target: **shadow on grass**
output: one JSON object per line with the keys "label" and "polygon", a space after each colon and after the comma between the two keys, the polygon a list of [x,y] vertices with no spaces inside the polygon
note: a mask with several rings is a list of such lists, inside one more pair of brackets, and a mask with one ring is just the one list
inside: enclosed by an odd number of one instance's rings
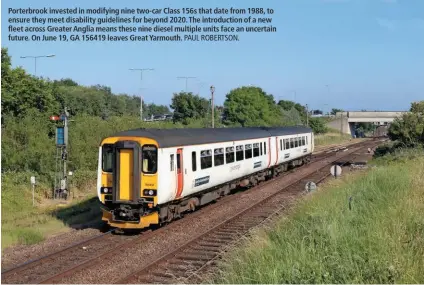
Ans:
{"label": "shadow on grass", "polygon": [[100,203],[97,197],[93,197],[93,198],[79,202],[68,207],[64,208],[60,208],[52,211],[51,214],[54,217],[58,219],[71,228],[79,230],[90,228],[97,229],[103,232],[107,231],[110,229],[105,222],[101,220],[102,215],[100,207]]}

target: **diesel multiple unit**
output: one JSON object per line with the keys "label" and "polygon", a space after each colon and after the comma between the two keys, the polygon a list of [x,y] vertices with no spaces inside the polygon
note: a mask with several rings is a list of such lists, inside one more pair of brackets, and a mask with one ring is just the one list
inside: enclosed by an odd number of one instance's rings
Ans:
{"label": "diesel multiple unit", "polygon": [[102,219],[112,226],[124,229],[139,229],[172,221],[186,211],[193,211],[197,207],[208,203],[228,194],[235,188],[253,186],[291,168],[308,163],[314,148],[314,138],[312,130],[306,127],[278,127],[272,128],[256,127],[251,128],[173,129],[138,129],[121,132],[102,140],[99,149],[98,180],[97,186],[98,196],[102,206],[103,215]]}

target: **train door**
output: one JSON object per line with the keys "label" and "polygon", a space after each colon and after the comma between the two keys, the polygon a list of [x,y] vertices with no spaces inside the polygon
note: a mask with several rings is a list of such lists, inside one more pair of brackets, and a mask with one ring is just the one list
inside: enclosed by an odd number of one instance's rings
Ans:
{"label": "train door", "polygon": [[183,150],[184,149],[180,148],[178,149],[177,150],[176,160],[177,162],[177,191],[176,198],[180,198],[182,194],[183,190],[184,183],[183,164]]}
{"label": "train door", "polygon": [[137,143],[130,141],[120,141],[115,144],[114,166],[113,171],[113,202],[120,202],[137,201],[140,196],[140,158],[140,148]]}

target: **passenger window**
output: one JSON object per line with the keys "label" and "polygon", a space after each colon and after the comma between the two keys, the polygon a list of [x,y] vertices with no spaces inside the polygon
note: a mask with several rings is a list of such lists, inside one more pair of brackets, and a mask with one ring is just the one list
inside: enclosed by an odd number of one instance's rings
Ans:
{"label": "passenger window", "polygon": [[308,145],[308,137],[306,137],[306,145]]}
{"label": "passenger window", "polygon": [[306,136],[302,137],[302,145],[305,146],[306,144],[305,137]]}
{"label": "passenger window", "polygon": [[244,159],[243,146],[239,145],[241,146],[237,146],[236,149],[236,161],[240,161]]}
{"label": "passenger window", "polygon": [[174,154],[171,154],[170,157],[170,170],[173,171],[174,171]]}
{"label": "passenger window", "polygon": [[246,144],[245,147],[245,159],[249,159],[252,158],[252,145],[250,144]]}
{"label": "passenger window", "polygon": [[264,153],[266,156],[267,151],[266,142],[264,142]]}
{"label": "passenger window", "polygon": [[181,164],[180,162],[181,156],[178,152],[177,156],[176,160],[177,158],[177,173],[180,173],[181,171]]}
{"label": "passenger window", "polygon": [[219,148],[214,150],[214,166],[219,166],[224,164],[224,150],[223,148]]}
{"label": "passenger window", "polygon": [[212,167],[212,151],[210,150],[204,150],[202,151],[201,152],[201,169],[204,169]]}
{"label": "passenger window", "polygon": [[282,147],[282,139],[280,139],[280,150],[281,152],[283,148]]}
{"label": "passenger window", "polygon": [[254,145],[253,143],[253,155],[254,157],[258,157],[260,154],[259,143],[255,143]]}
{"label": "passenger window", "polygon": [[197,169],[196,153],[194,150],[192,153],[192,170],[194,173]]}
{"label": "passenger window", "polygon": [[260,154],[262,157],[263,153],[263,144],[261,141],[260,146]]}
{"label": "passenger window", "polygon": [[157,150],[156,146],[152,145],[146,145],[142,147],[142,167],[143,173],[149,174],[153,174],[157,172]]}
{"label": "passenger window", "polygon": [[290,148],[294,148],[294,139],[292,138],[290,138]]}
{"label": "passenger window", "polygon": [[234,162],[234,147],[227,147],[226,150],[226,162],[227,164],[230,163]]}

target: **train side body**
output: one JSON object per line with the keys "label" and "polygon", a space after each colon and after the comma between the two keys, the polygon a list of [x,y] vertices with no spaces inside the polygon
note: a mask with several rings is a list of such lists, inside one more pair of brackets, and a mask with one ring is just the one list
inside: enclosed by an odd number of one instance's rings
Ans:
{"label": "train side body", "polygon": [[[139,228],[161,223],[161,216],[170,215],[171,208],[180,203],[182,208],[197,205],[208,192],[217,189],[226,189],[247,179],[257,173],[271,174],[275,168],[310,156],[314,149],[313,134],[311,130],[305,127],[292,129],[285,134],[284,128],[269,128],[257,130],[251,128],[254,135],[242,130],[239,138],[228,129],[224,130],[211,129],[212,135],[208,138],[209,134],[201,131],[188,131],[187,136],[176,133],[175,129],[168,133],[164,130],[147,138],[148,133],[140,132],[145,136],[135,136],[136,131],[110,137],[103,140],[99,150],[98,179],[97,189],[100,202],[105,206],[103,219],[113,226],[125,228]],[[222,132],[221,136],[213,137],[213,132]],[[105,151],[110,151],[110,155],[105,155]],[[273,133],[281,133],[284,135],[273,135]],[[163,143],[166,137],[169,143]],[[170,137],[175,135],[175,141]],[[208,140],[213,142],[201,143]],[[111,149],[104,149],[107,145]]]}

